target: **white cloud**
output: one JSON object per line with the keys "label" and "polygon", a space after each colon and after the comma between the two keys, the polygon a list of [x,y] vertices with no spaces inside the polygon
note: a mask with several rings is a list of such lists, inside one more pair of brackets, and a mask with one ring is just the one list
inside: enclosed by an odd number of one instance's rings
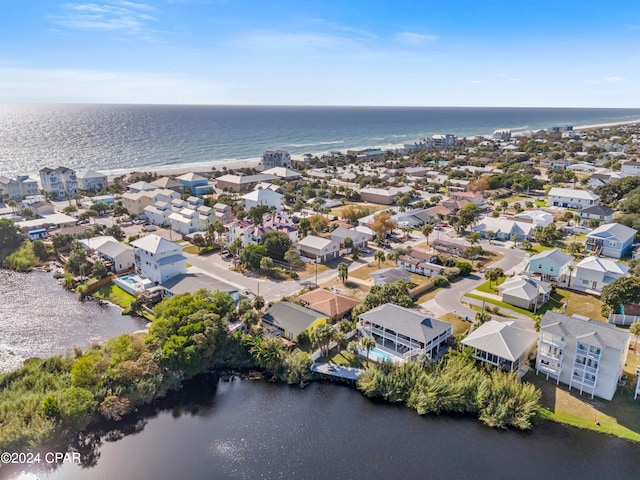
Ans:
{"label": "white cloud", "polygon": [[438,40],[438,37],[434,35],[422,34],[414,32],[405,31],[396,33],[394,37],[396,41],[406,44],[416,46],[434,42]]}
{"label": "white cloud", "polygon": [[66,3],[61,5],[61,13],[48,16],[54,23],[60,26],[72,29],[92,31],[115,32],[126,35],[151,38],[156,32],[149,25],[157,20],[152,14],[156,9],[149,5],[125,1],[113,1],[100,3]]}
{"label": "white cloud", "polygon": [[611,77],[606,77],[605,80],[607,82],[619,82],[627,80],[623,77],[617,76],[609,76]]}

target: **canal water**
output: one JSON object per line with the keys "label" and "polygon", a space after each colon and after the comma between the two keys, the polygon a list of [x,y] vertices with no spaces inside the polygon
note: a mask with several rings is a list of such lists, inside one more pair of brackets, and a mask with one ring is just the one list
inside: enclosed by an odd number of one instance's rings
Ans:
{"label": "canal water", "polygon": [[19,273],[8,270],[0,269],[0,372],[5,372],[19,367],[27,357],[42,357],[69,352],[75,345],[85,349],[93,342],[99,342],[122,333],[135,331],[145,328],[146,324],[144,320],[121,314],[121,309],[116,306],[101,306],[95,301],[79,301],[77,295],[62,288],[51,273],[36,271],[28,273]]}
{"label": "canal water", "polygon": [[87,479],[471,479],[636,479],[640,470],[640,447],[619,439],[549,423],[537,427],[531,432],[504,431],[488,428],[471,419],[446,416],[421,417],[407,408],[369,400],[350,387],[326,383],[314,383],[302,389],[262,381],[202,376],[187,384],[184,390],[169,397],[153,408],[147,408],[116,425],[100,427],[79,439],[75,446],[81,454],[83,465],[69,463],[50,468],[26,466],[6,471],[6,478],[62,480]]}

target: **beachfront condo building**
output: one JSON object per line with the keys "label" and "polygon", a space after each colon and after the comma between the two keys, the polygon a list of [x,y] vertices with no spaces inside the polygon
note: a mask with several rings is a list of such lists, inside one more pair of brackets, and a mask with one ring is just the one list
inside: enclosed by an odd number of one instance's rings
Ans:
{"label": "beachfront condo building", "polygon": [[66,167],[60,166],[55,169],[53,169],[46,167],[39,171],[41,187],[46,194],[55,198],[62,198],[71,197],[79,192],[77,176],[75,171]]}
{"label": "beachfront condo building", "polygon": [[264,168],[283,167],[291,168],[291,158],[289,152],[282,150],[266,150],[262,156],[261,164]]}

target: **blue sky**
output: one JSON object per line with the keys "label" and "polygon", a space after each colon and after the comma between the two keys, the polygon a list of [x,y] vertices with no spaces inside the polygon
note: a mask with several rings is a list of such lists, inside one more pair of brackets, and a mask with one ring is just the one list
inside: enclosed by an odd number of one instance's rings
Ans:
{"label": "blue sky", "polygon": [[287,1],[181,0],[147,1],[1,0],[0,7],[0,102],[178,103],[193,104],[480,106],[599,107],[640,107],[640,8],[635,0],[621,0],[612,4],[601,1],[539,1],[535,2],[491,0],[461,1],[354,1],[309,0]]}

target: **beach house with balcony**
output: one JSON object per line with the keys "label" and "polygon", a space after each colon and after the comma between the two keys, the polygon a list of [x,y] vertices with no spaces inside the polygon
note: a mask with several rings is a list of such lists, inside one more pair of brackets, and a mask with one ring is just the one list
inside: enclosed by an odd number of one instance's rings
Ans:
{"label": "beach house with balcony", "polygon": [[157,284],[159,284],[177,275],[186,273],[186,258],[182,253],[182,247],[178,244],[165,239],[155,234],[151,234],[138,239],[131,243],[134,249],[134,260],[136,272],[143,277],[148,279]]}
{"label": "beach house with balcony", "polygon": [[585,242],[585,251],[613,258],[621,258],[631,251],[634,240],[637,233],[637,230],[618,223],[611,223],[600,226],[588,233]]}
{"label": "beach house with balcony", "polygon": [[262,157],[261,164],[264,168],[269,169],[275,167],[284,167],[291,168],[291,158],[289,152],[282,150],[268,150],[263,153]]}
{"label": "beach house with balcony", "polygon": [[10,178],[5,176],[0,176],[0,196],[3,201],[13,200],[18,201],[23,200],[25,197],[30,196],[38,195],[39,188],[36,180],[25,175],[21,175],[14,178]]}
{"label": "beach house with balcony", "polygon": [[245,209],[248,210],[257,206],[265,206],[274,209],[279,212],[282,208],[284,196],[270,189],[258,189],[241,196]]}
{"label": "beach house with balcony", "polygon": [[39,171],[41,185],[44,192],[49,195],[55,198],[64,198],[73,196],[79,192],[77,176],[75,171],[66,167],[60,166],[54,169],[46,167]]}
{"label": "beach house with balcony", "polygon": [[602,205],[597,205],[589,207],[580,210],[579,214],[581,223],[584,225],[588,224],[590,220],[596,220],[602,223],[611,223],[614,217],[615,211],[612,209]]}
{"label": "beach house with balcony", "polygon": [[536,362],[536,371],[556,380],[556,383],[562,383],[587,394],[608,400],[612,399],[623,371],[630,341],[628,332],[617,330],[614,326],[595,320],[582,317],[578,318],[549,311],[541,319]]}
{"label": "beach house with balcony", "polygon": [[528,368],[526,364],[528,357],[534,353],[538,336],[535,332],[523,329],[511,322],[501,322],[490,320],[481,325],[460,342],[465,346],[473,348],[474,352],[473,357],[480,361],[500,368],[508,372],[518,372],[525,373]]}
{"label": "beach house with balcony", "polygon": [[84,191],[97,193],[107,188],[108,184],[107,175],[91,170],[82,170],[77,173],[78,187],[81,191]]}
{"label": "beach house with balcony", "polygon": [[565,283],[569,277],[573,257],[564,253],[558,249],[546,250],[529,258],[523,270],[531,275],[540,275],[541,280],[556,283]]}
{"label": "beach house with balcony", "polygon": [[432,318],[419,311],[413,310],[387,303],[359,315],[357,326],[358,332],[362,335],[372,337],[376,342],[377,348],[388,351],[397,357],[405,359],[412,358],[423,353],[429,354],[430,358],[435,358],[447,348],[447,343],[452,334],[452,324]]}
{"label": "beach house with balcony", "polygon": [[182,184],[185,190],[189,189],[194,196],[202,195],[213,192],[213,185],[209,183],[208,179],[202,176],[192,172],[190,172],[183,175],[176,177],[176,181]]}

